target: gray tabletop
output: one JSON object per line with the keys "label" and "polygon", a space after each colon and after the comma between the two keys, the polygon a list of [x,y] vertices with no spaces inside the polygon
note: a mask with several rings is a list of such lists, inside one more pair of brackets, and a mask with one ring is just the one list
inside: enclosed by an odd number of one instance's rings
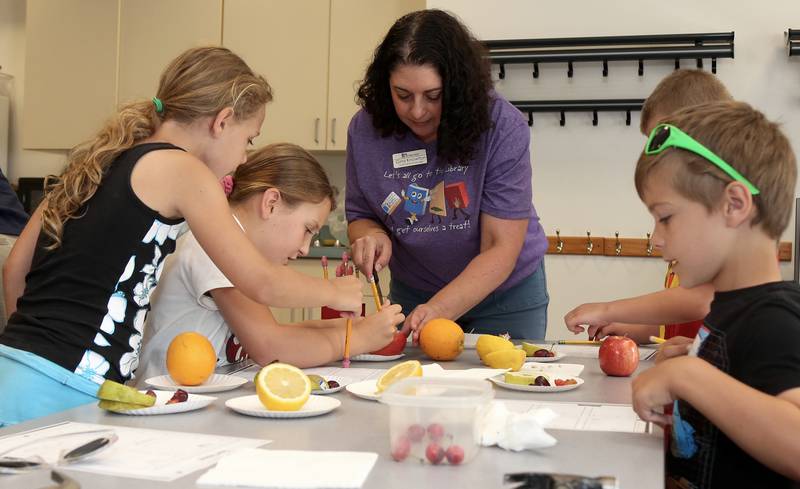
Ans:
{"label": "gray tabletop", "polygon": [[[611,475],[618,477],[620,489],[663,489],[663,434],[657,427],[652,434],[549,430],[559,440],[556,446],[538,451],[511,452],[494,447],[482,449],[474,460],[462,466],[437,466],[394,462],[389,455],[388,436],[388,408],[380,403],[356,398],[344,391],[334,395],[343,402],[339,409],[320,417],[289,420],[255,418],[234,413],[223,406],[226,399],[254,393],[253,383],[248,383],[237,390],[214,394],[219,399],[206,409],[173,415],[138,417],[111,414],[89,405],[0,430],[0,436],[67,421],[268,439],[273,441],[267,448],[283,449],[368,451],[378,453],[379,457],[365,484],[364,489],[453,488],[503,488],[503,474],[518,472],[552,472],[582,474],[588,476]],[[596,359],[567,356],[561,363],[584,363],[585,369],[581,376],[586,382],[580,388],[558,394],[517,392],[495,387],[495,398],[549,401],[572,401],[623,404],[630,404],[630,378],[608,377],[600,371]],[[199,471],[170,483],[98,475],[75,471],[65,471],[86,489],[131,488],[194,488],[196,479],[205,471]],[[0,488],[42,487],[51,484],[48,471],[20,475],[0,475]],[[467,350],[455,362],[440,362],[444,368],[469,368],[480,366],[475,351]],[[395,363],[354,363],[353,367],[387,367]],[[415,358],[426,361],[418,350],[411,348],[404,359]],[[641,362],[639,369],[648,367],[651,362]]]}

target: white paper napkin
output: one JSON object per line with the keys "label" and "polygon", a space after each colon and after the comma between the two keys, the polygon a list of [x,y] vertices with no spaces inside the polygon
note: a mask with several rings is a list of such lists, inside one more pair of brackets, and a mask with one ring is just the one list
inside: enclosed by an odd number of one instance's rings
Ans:
{"label": "white paper napkin", "polygon": [[508,371],[510,369],[502,369],[480,368],[446,370],[436,363],[422,365],[423,375],[425,377],[454,378],[476,379],[483,380],[488,379]]}
{"label": "white paper napkin", "polygon": [[536,409],[522,413],[510,412],[503,401],[493,401],[483,420],[481,442],[485,446],[491,446],[495,445],[508,450],[519,451],[527,449],[536,449],[554,446],[558,441],[544,430],[543,426],[558,415],[549,408]]}
{"label": "white paper napkin", "polygon": [[290,489],[356,489],[361,488],[379,456],[375,453],[366,452],[300,451],[280,450],[245,449],[235,451],[221,459],[216,466],[205,473],[196,481],[199,485],[241,486],[259,488]]}

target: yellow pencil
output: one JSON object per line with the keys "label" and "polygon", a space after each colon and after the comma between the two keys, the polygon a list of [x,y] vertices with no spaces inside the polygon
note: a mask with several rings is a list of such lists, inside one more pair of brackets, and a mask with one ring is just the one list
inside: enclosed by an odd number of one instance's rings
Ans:
{"label": "yellow pencil", "polygon": [[371,286],[371,288],[377,311],[380,312],[382,308],[381,302],[380,301],[379,294],[375,281],[371,278],[368,280]]}
{"label": "yellow pencil", "polygon": [[343,365],[344,368],[348,368],[350,364],[350,338],[352,330],[352,317],[347,318],[346,326],[345,347]]}
{"label": "yellow pencil", "polygon": [[600,345],[602,342],[598,340],[558,340],[556,344],[563,345]]}
{"label": "yellow pencil", "polygon": [[650,336],[649,339],[651,343],[661,344],[666,342],[667,340],[663,338],[654,336]]}

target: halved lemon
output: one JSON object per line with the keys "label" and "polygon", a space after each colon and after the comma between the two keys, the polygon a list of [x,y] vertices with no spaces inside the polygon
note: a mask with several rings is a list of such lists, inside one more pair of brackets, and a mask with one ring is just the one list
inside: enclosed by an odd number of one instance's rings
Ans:
{"label": "halved lemon", "polygon": [[395,365],[385,372],[377,381],[377,392],[379,393],[383,391],[392,384],[402,379],[417,376],[417,377],[422,376],[422,368],[420,362],[415,360],[411,360]]}
{"label": "halved lemon", "polygon": [[297,411],[307,402],[311,391],[311,383],[307,376],[298,368],[288,364],[280,363],[273,363],[262,368],[256,376],[254,380],[259,399],[266,409],[276,411]]}

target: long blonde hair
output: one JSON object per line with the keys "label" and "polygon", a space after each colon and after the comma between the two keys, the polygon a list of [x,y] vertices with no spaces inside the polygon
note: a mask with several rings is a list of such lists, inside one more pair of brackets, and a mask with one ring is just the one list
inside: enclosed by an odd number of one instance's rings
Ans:
{"label": "long blonde hair", "polygon": [[329,199],[331,210],[335,210],[336,190],[331,184],[324,170],[316,159],[307,151],[296,145],[288,143],[275,143],[258,149],[250,153],[246,162],[237,167],[233,175],[233,188],[229,197],[229,203],[240,203],[252,196],[272,188],[279,190],[283,200],[290,208],[302,203],[321,203],[325,198]]}
{"label": "long blonde hair", "polygon": [[81,217],[86,202],[94,195],[110,165],[121,153],[151,136],[164,120],[174,120],[181,123],[189,123],[203,117],[214,116],[226,107],[232,107],[237,120],[246,120],[272,99],[272,89],[263,77],[254,73],[242,59],[226,48],[216,47],[200,47],[185,51],[169,64],[161,76],[156,96],[162,104],[162,110],[157,112],[154,102],[141,100],[123,105],[118,111],[93,138],[76,146],[69,152],[66,169],[54,182],[48,181],[42,220],[42,230],[52,241],[46,249],[54,249],[60,246],[64,227],[67,220]]}

